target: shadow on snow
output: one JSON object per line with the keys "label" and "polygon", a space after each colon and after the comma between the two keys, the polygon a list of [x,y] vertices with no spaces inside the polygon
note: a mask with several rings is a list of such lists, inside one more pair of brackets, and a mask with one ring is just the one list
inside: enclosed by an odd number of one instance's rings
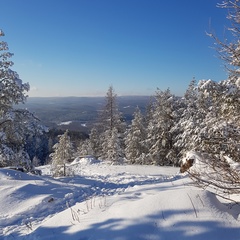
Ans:
{"label": "shadow on snow", "polygon": [[190,210],[169,210],[164,212],[164,218],[161,211],[153,215],[148,216],[144,219],[140,219],[139,222],[133,223],[126,225],[124,219],[114,218],[116,219],[109,219],[104,222],[95,223],[88,228],[81,230],[81,223],[79,223],[79,231],[74,233],[68,233],[69,227],[56,227],[48,228],[40,227],[36,232],[29,236],[30,238],[26,237],[26,239],[37,240],[50,240],[55,239],[62,240],[66,239],[77,240],[150,240],[166,240],[164,239],[173,240],[177,239],[180,240],[193,240],[214,239],[233,240],[240,239],[240,228],[223,226],[219,221],[199,221],[195,222],[180,220],[182,221],[172,222],[172,225],[165,225],[169,218],[188,213]]}

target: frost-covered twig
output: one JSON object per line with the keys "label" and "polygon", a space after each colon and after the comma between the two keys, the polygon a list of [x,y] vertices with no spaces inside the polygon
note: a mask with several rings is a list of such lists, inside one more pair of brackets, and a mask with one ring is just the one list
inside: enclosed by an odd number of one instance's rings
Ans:
{"label": "frost-covered twig", "polygon": [[[205,166],[206,167],[195,167],[191,168],[188,170],[189,176],[193,180],[195,185],[204,189],[209,188],[211,188],[215,190],[216,195],[228,200],[235,202],[231,197],[231,195],[236,194],[240,194],[240,172],[236,169],[233,168],[224,162],[220,159],[216,160],[209,159],[209,160],[204,162]],[[226,195],[230,195],[227,198]]]}
{"label": "frost-covered twig", "polygon": [[68,204],[70,203],[66,202],[67,207],[70,209],[71,213],[71,214],[73,221],[76,221],[80,223],[79,212],[80,211],[76,211]]}

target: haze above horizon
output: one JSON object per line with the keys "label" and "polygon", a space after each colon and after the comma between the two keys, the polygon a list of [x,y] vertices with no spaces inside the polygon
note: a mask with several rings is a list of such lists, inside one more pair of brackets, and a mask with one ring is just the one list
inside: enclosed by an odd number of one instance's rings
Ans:
{"label": "haze above horizon", "polygon": [[182,95],[193,77],[197,80],[210,79],[217,81],[226,79],[227,74],[223,66],[224,64],[217,56],[212,39],[205,32],[214,32],[222,39],[228,22],[226,18],[226,10],[215,7],[221,0],[204,0],[200,1],[178,0],[163,1],[151,0],[100,0],[63,0],[53,1],[11,0],[5,1],[1,0],[0,28],[5,32],[5,37],[0,40],[7,41],[10,51],[15,54],[12,59],[14,63],[13,70],[17,71],[23,81],[30,83],[31,89],[28,95],[32,97],[101,96],[105,95],[111,84],[118,96],[125,95],[153,95],[157,88],[164,90],[168,88],[176,95]]}

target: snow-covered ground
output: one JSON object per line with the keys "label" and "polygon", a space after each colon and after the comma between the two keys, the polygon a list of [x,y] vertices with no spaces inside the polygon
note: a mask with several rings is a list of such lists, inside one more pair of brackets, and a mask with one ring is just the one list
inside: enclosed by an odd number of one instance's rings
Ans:
{"label": "snow-covered ground", "polygon": [[70,240],[173,240],[191,239],[198,240],[211,240],[240,240],[240,206],[224,203],[209,191],[199,189],[191,185],[191,180],[185,175],[181,175],[178,168],[168,167],[124,165],[118,166],[88,158],[89,159],[77,159],[70,166],[76,176],[56,179],[49,176],[50,170],[49,166],[40,167],[44,175],[36,176],[7,169],[0,169],[0,239],[41,240],[47,239]]}

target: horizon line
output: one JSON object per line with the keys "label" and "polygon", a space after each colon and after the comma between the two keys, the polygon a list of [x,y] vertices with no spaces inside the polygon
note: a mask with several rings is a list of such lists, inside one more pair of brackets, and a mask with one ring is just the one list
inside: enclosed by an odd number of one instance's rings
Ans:
{"label": "horizon line", "polygon": [[[101,97],[106,97],[106,95],[85,95],[81,96],[27,96],[27,100],[29,98],[79,98],[83,97],[87,98],[90,97],[88,98]],[[154,95],[143,95],[139,94],[138,96],[138,94],[132,95],[118,95],[117,93],[117,97],[150,97]]]}

